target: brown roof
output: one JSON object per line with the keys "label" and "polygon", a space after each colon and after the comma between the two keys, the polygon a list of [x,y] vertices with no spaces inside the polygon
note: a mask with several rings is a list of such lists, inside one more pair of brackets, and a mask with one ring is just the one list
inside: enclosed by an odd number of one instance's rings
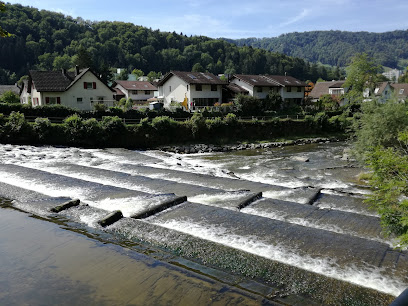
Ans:
{"label": "brown roof", "polygon": [[81,70],[79,74],[75,76],[75,72],[57,71],[46,71],[30,70],[29,73],[32,81],[37,91],[44,92],[62,92],[67,90],[75,84],[85,73],[89,71],[95,75],[103,84],[113,91],[113,90],[96,75],[88,68]]}
{"label": "brown roof", "polygon": [[264,76],[275,81],[285,86],[308,86],[308,84],[293,77],[289,76],[271,75],[266,75]]}
{"label": "brown roof", "polygon": [[169,78],[173,76],[173,75],[178,77],[184,81],[189,84],[215,85],[225,85],[228,83],[225,81],[223,81],[218,77],[211,73],[205,72],[207,73],[199,72],[188,72],[176,71],[172,71],[168,73],[158,82],[158,86],[162,86]]}
{"label": "brown roof", "polygon": [[232,77],[239,79],[248,84],[254,86],[263,87],[268,86],[266,87],[274,86],[278,87],[281,86],[307,86],[307,84],[295,78],[290,76],[268,75],[252,75],[236,74]]}
{"label": "brown roof", "polygon": [[308,96],[312,98],[319,99],[322,95],[329,94],[329,88],[341,88],[343,85],[345,81],[331,81],[327,82],[317,82],[312,90]]}
{"label": "brown roof", "polygon": [[376,88],[380,89],[376,92],[375,91],[375,95],[382,95],[382,94],[389,83],[390,82],[383,82],[376,84],[375,88]]}
{"label": "brown roof", "polygon": [[408,95],[408,83],[394,83],[396,84],[391,84],[391,86],[394,90],[396,96],[402,98],[406,98]]}
{"label": "brown roof", "polygon": [[113,87],[117,86],[114,84],[118,84],[128,90],[145,90],[156,91],[157,89],[157,87],[153,85],[149,82],[145,81],[128,81],[118,80],[114,82]]}
{"label": "brown roof", "polygon": [[237,94],[242,93],[249,93],[248,90],[245,89],[236,84],[232,83],[231,83],[225,87],[227,88],[227,89]]}
{"label": "brown roof", "polygon": [[112,89],[116,92],[114,94],[117,96],[125,96],[125,94],[118,88],[114,88]]}

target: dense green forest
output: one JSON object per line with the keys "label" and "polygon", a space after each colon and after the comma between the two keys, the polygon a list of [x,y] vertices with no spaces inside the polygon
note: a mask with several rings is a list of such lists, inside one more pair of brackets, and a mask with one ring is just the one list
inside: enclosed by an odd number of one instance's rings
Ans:
{"label": "dense green forest", "polygon": [[357,32],[335,31],[314,31],[301,33],[297,32],[282,35],[272,38],[247,38],[235,40],[227,39],[227,41],[235,43],[239,46],[251,46],[285,54],[289,56],[299,57],[311,62],[343,67],[347,65],[350,58],[357,53],[366,53],[375,59],[380,64],[388,67],[405,69],[408,63],[408,30],[405,31],[400,30],[396,31],[381,33]]}
{"label": "dense green forest", "polygon": [[300,58],[291,57],[283,54],[250,47],[238,47],[234,44],[222,40],[199,36],[187,36],[180,33],[163,32],[125,22],[93,22],[67,16],[57,13],[24,6],[6,4],[6,11],[0,13],[0,26],[15,36],[0,39],[0,84],[12,83],[27,73],[29,69],[55,69],[66,68],[76,64],[83,66],[90,66],[98,73],[108,78],[109,68],[116,67],[127,68],[129,72],[136,68],[146,72],[153,71],[165,73],[171,70],[202,70],[214,73],[279,74],[287,74],[303,80],[309,79],[314,81],[320,77],[324,79],[338,79],[340,70],[312,64]]}

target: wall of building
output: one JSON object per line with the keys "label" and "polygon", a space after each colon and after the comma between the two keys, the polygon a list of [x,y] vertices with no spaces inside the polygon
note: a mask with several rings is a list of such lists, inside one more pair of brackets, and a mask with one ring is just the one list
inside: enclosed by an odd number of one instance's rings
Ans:
{"label": "wall of building", "polygon": [[[159,96],[163,96],[164,97],[164,101],[165,107],[169,107],[172,101],[182,102],[187,94],[187,96],[190,102],[191,101],[190,92],[189,94],[190,87],[186,82],[179,78],[173,75],[162,85],[164,86],[159,86]],[[188,90],[187,88],[188,85]]]}
{"label": "wall of building", "polygon": [[134,90],[129,90],[124,88],[122,85],[118,84],[114,87],[120,89],[125,95],[126,99],[130,98],[134,101],[145,101],[149,99],[154,97],[155,91],[150,91],[150,93],[149,94],[145,94],[145,90],[137,90],[137,94],[133,93]]}

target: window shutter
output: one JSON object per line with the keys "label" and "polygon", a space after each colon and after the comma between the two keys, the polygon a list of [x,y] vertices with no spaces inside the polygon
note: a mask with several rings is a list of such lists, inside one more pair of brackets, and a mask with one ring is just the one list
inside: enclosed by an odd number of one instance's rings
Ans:
{"label": "window shutter", "polygon": [[93,89],[96,89],[96,82],[93,82]]}
{"label": "window shutter", "polygon": [[60,97],[57,97],[57,104],[61,104],[61,100]]}
{"label": "window shutter", "polygon": [[85,82],[83,82],[84,86],[84,89],[87,89],[87,83]]}
{"label": "window shutter", "polygon": [[46,104],[49,104],[50,102],[50,98],[48,97],[46,97]]}

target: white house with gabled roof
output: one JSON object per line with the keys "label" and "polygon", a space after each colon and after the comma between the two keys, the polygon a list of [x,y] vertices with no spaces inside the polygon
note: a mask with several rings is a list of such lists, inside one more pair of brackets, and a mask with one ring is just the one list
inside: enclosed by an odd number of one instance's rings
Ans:
{"label": "white house with gabled roof", "polygon": [[276,92],[281,96],[283,101],[299,104],[303,101],[304,98],[305,88],[307,84],[295,78],[289,76],[267,75],[254,75],[234,74],[232,77],[230,82],[242,88],[247,91],[249,95],[261,99],[265,99],[270,91]]}
{"label": "white house with gabled roof", "polygon": [[217,103],[222,103],[222,89],[223,85],[227,85],[227,82],[222,80],[218,77],[211,73],[171,71],[164,76],[158,83],[159,97],[163,100],[165,108],[169,108],[173,101],[181,103],[187,98],[188,105],[188,109],[198,109],[209,106],[213,106]]}
{"label": "white house with gabled roof", "polygon": [[60,71],[41,71],[31,70],[29,73],[29,79],[24,83],[20,99],[22,103],[27,104],[30,98],[33,107],[47,105],[58,104],[77,109],[86,111],[93,110],[95,104],[100,103],[110,106],[114,106],[113,90],[88,68],[80,71],[77,66],[74,72],[67,72],[64,68]]}

